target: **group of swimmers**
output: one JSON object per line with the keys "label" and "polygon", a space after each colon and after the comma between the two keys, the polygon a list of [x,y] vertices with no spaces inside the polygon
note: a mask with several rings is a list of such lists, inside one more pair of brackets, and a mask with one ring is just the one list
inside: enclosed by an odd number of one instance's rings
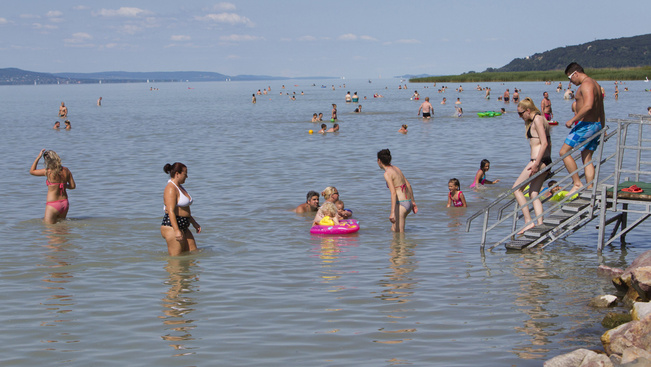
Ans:
{"label": "group of swimmers", "polygon": [[[70,121],[66,119],[64,122],[65,126],[65,130],[70,130],[71,128],[71,123]],[[58,130],[60,129],[60,123],[57,119],[57,122],[56,120],[53,126],[53,129]]]}

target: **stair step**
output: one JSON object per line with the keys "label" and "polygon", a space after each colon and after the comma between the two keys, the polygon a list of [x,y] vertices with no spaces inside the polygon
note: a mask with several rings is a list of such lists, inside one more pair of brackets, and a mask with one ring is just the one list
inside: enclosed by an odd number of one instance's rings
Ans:
{"label": "stair step", "polygon": [[524,236],[528,238],[539,238],[541,237],[548,232],[553,229],[557,227],[555,226],[542,224],[544,225],[538,225],[524,232]]}
{"label": "stair step", "polygon": [[548,216],[544,218],[543,222],[545,225],[556,226],[557,226],[569,219],[572,215],[570,214],[564,213],[562,214],[556,214]]}
{"label": "stair step", "polygon": [[521,250],[534,241],[528,240],[513,240],[511,241],[506,243],[505,246],[507,250]]}
{"label": "stair step", "polygon": [[562,204],[561,208],[564,212],[571,213],[576,213],[587,207],[590,203],[590,201],[585,199],[577,199],[568,203]]}

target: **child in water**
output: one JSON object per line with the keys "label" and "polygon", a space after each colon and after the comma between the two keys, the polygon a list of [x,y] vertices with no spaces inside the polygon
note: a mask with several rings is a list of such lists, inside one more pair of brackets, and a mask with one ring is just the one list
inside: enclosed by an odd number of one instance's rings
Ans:
{"label": "child in water", "polygon": [[313,226],[316,225],[326,225],[330,226],[335,225],[339,225],[339,221],[337,218],[337,207],[334,203],[326,201],[321,207],[321,212],[326,215],[318,222],[316,221],[313,222]]}
{"label": "child in water", "polygon": [[408,125],[404,124],[403,124],[399,130],[397,131],[403,134],[406,134],[408,132],[407,127],[408,129]]}
{"label": "child in water", "polygon": [[486,179],[486,173],[490,168],[490,163],[487,159],[483,159],[480,164],[480,168],[476,174],[473,182],[470,186],[470,188],[475,188],[480,185],[491,184],[495,184],[501,180],[497,179],[492,181]]}
{"label": "child in water", "polygon": [[449,191],[447,207],[452,207],[450,206],[459,207],[468,207],[466,202],[465,197],[460,189],[460,183],[458,179],[452,177],[448,184]]}
{"label": "child in water", "polygon": [[325,124],[321,124],[321,130],[317,133],[322,134],[326,133],[327,127],[327,125]]}
{"label": "child in water", "polygon": [[552,187],[558,183],[554,180],[550,180],[548,183],[548,188],[543,189],[540,194],[544,193],[545,197],[551,197],[561,190],[561,186]]}

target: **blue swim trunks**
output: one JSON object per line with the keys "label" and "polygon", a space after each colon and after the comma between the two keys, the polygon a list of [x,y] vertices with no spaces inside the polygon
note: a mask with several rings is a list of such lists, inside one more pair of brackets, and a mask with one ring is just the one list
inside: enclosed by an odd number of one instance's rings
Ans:
{"label": "blue swim trunks", "polygon": [[[572,128],[566,139],[564,143],[568,145],[573,148],[586,140],[601,130],[601,122],[596,122],[580,121]],[[593,151],[597,149],[599,143],[599,139],[594,139],[589,143],[583,146],[581,150],[587,149]]]}

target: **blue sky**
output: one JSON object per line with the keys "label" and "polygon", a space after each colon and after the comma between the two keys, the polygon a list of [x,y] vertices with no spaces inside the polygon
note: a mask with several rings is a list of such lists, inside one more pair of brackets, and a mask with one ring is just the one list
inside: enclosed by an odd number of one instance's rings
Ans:
{"label": "blue sky", "polygon": [[406,74],[456,74],[472,70],[482,71],[489,67],[501,67],[513,59],[559,47],[579,44],[599,39],[626,37],[649,33],[648,18],[651,8],[649,0],[615,1],[598,0],[578,2],[549,0],[536,2],[471,0],[441,1],[352,0],[348,1],[270,0],[221,2],[198,0],[172,1],[156,0],[128,1],[6,0],[0,12],[0,68],[12,67],[41,72],[154,71],[211,71],[229,75],[250,74],[294,77],[311,76],[344,76],[348,78],[384,78]]}

